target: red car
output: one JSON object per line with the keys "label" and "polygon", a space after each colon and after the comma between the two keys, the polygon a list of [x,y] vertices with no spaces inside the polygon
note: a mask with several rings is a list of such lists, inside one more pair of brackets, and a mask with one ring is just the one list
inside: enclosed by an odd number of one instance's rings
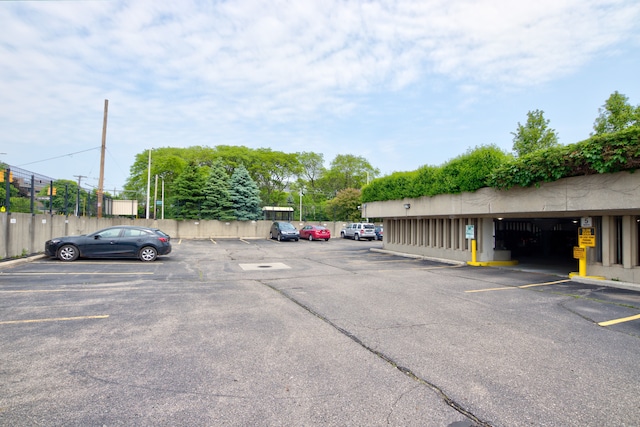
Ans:
{"label": "red car", "polygon": [[330,230],[323,226],[317,225],[308,225],[299,230],[300,235],[300,239],[307,239],[311,241],[316,240],[323,240],[328,241],[331,236]]}

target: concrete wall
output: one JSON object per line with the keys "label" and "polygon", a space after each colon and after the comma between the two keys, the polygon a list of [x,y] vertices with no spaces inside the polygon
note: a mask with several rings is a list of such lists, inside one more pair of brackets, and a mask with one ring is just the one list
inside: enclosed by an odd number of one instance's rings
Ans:
{"label": "concrete wall", "polygon": [[[45,241],[55,237],[86,234],[114,225],[135,225],[159,228],[175,239],[267,238],[272,221],[230,221],[226,222],[203,220],[187,220],[183,221],[169,220],[150,220],[142,219],[79,217],[43,214],[35,215],[24,213],[0,213],[0,259],[11,258],[43,252]],[[309,222],[308,224],[319,224],[325,226],[331,231],[332,237],[339,237],[341,229],[346,226],[347,222]],[[308,223],[292,221],[293,225],[300,229]]]}
{"label": "concrete wall", "polygon": [[494,221],[503,218],[576,218],[585,217],[602,218],[600,248],[588,248],[587,274],[640,284],[640,171],[635,173],[626,172],[567,178],[551,183],[543,183],[538,187],[513,189],[502,191],[486,188],[470,193],[368,203],[363,205],[362,217],[383,218],[385,225],[384,249],[436,258],[443,258],[468,262],[472,257],[468,246],[459,242],[464,225],[475,221],[477,229],[478,262],[509,260],[510,255],[494,248]]}

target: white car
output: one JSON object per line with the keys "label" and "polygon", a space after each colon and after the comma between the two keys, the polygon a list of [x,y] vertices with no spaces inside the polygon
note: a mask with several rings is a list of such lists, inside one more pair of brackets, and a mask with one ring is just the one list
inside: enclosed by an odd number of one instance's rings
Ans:
{"label": "white car", "polygon": [[341,238],[350,238],[356,240],[366,239],[369,240],[376,240],[375,225],[371,223],[350,223],[346,228],[341,231]]}

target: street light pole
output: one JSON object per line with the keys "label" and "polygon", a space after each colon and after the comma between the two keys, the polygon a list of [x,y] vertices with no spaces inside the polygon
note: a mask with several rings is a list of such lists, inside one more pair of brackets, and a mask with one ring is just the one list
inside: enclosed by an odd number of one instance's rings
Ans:
{"label": "street light pole", "polygon": [[299,211],[300,222],[302,222],[302,203],[303,193],[303,189],[301,186],[300,190],[300,194],[299,192],[300,198],[300,213]]}
{"label": "street light pole", "polygon": [[150,191],[151,169],[151,149],[149,149],[148,156],[148,169],[147,184],[147,188],[146,209],[146,219],[149,219],[150,211],[150,205],[149,207],[150,201]]}

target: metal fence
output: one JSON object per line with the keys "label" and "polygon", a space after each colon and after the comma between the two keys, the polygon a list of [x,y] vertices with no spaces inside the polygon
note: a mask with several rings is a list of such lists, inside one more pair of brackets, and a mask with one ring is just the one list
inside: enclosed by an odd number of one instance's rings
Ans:
{"label": "metal fence", "polygon": [[[69,183],[62,183],[58,180],[13,166],[0,165],[0,188],[5,189],[5,195],[0,202],[0,212],[43,213],[80,216],[96,216],[98,211],[96,189],[86,189],[76,185],[69,187]],[[108,197],[103,197],[103,215],[111,215],[112,199]]]}

